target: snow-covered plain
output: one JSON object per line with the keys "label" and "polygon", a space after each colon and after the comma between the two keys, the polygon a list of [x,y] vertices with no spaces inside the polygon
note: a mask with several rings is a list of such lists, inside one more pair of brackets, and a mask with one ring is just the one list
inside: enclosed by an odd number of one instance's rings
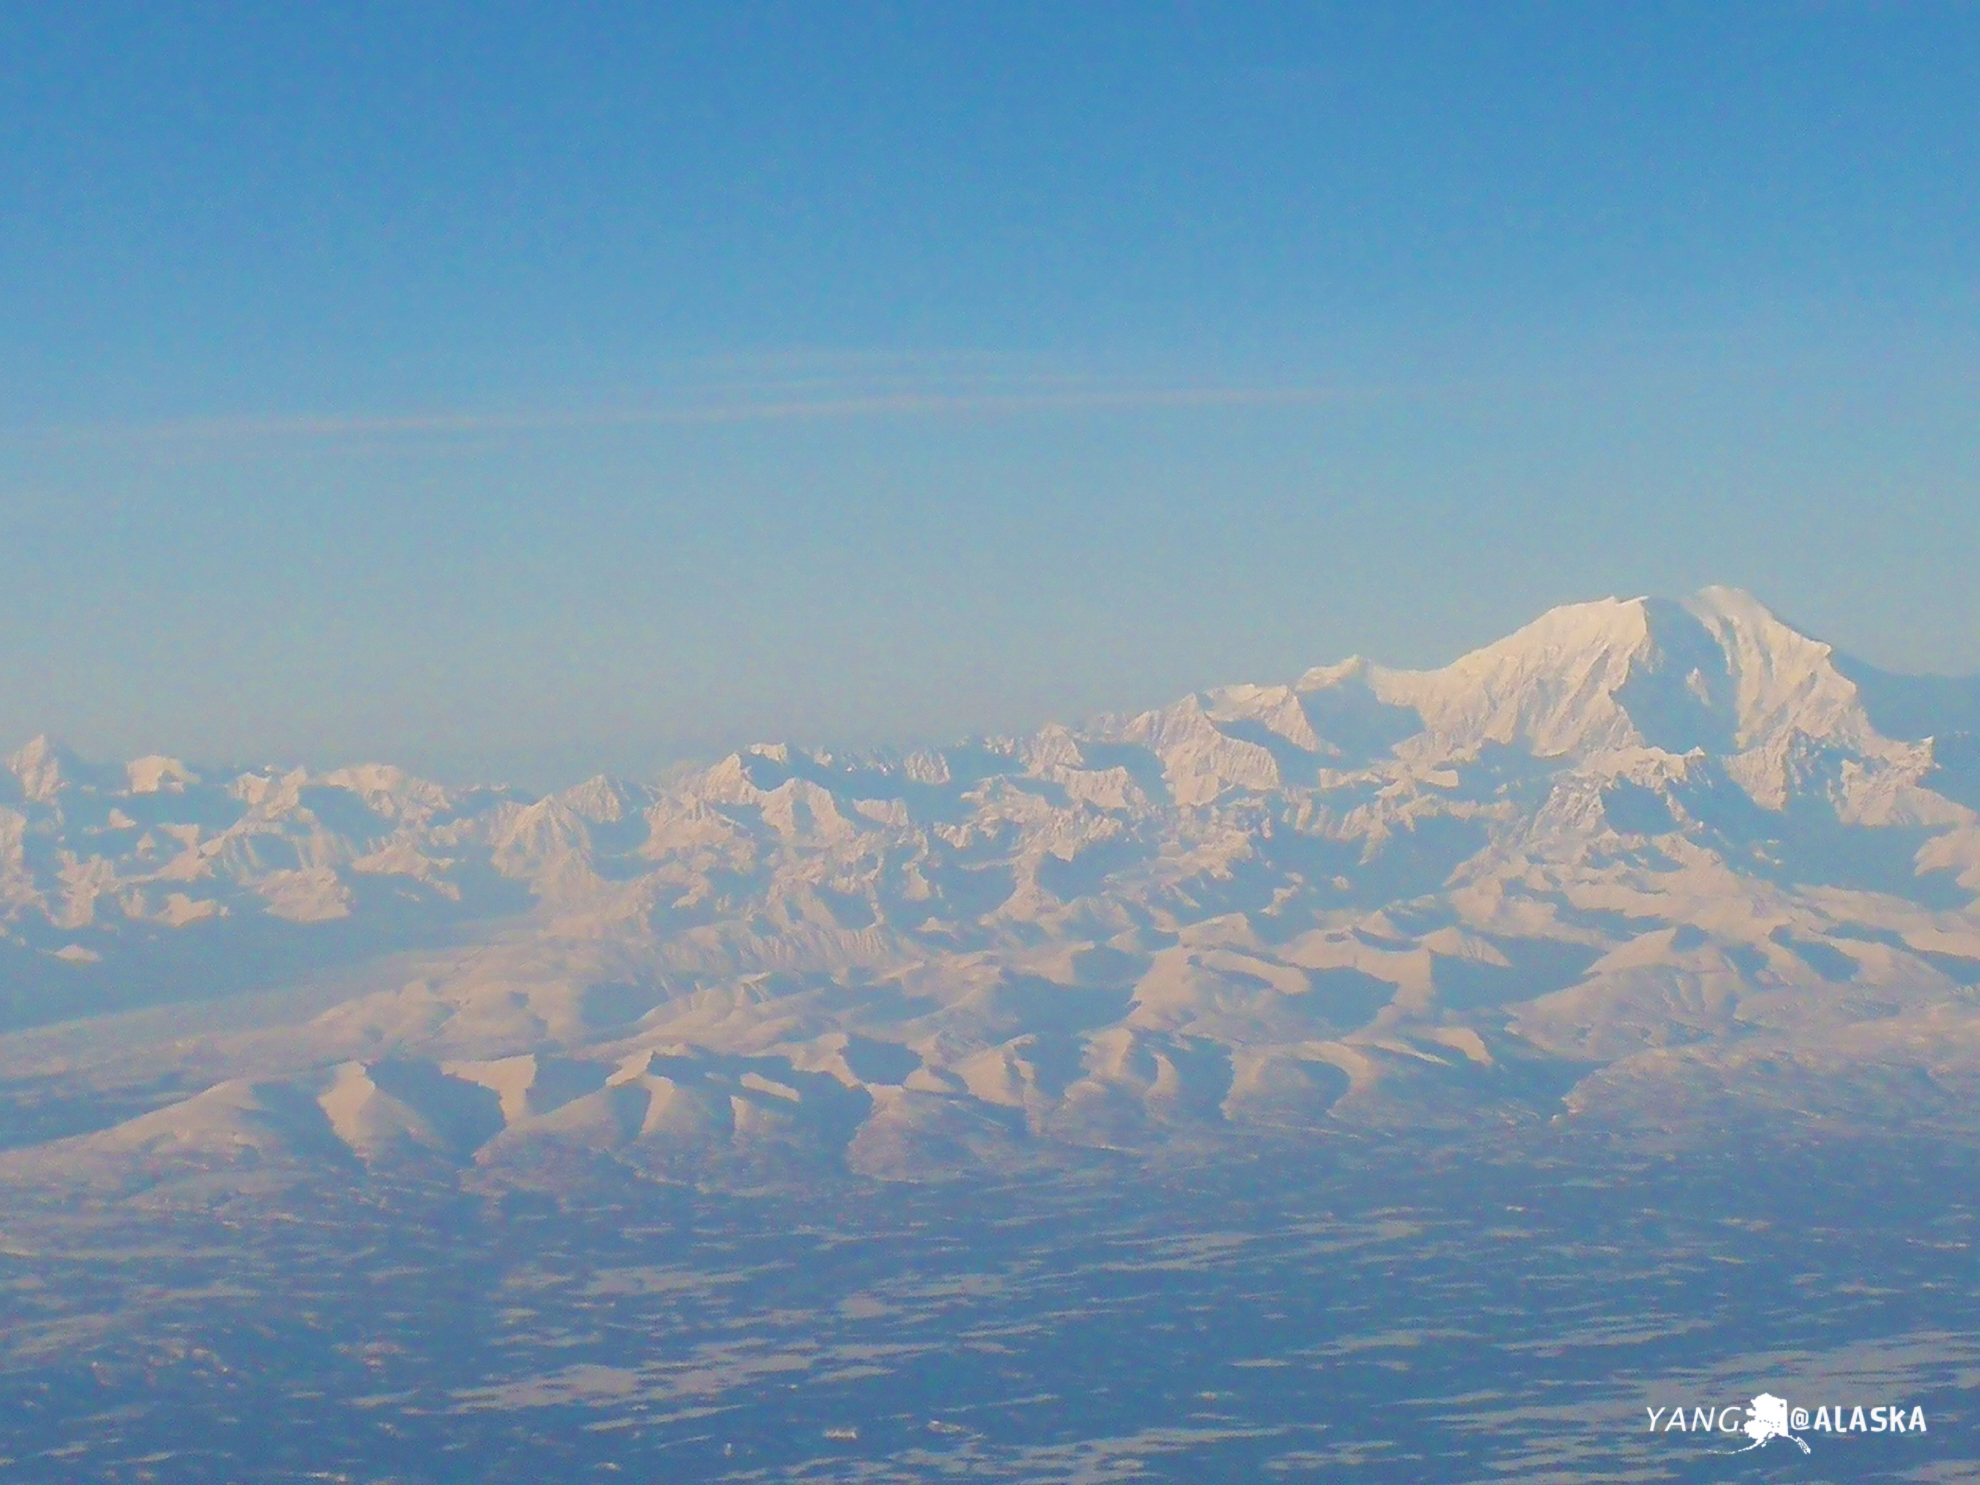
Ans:
{"label": "snow-covered plain", "polygon": [[1744,1127],[1970,1132],[1980,1112],[1980,682],[1886,675],[1796,631],[1743,593],[1713,588],[1686,600],[1608,600],[1565,607],[1437,671],[1400,671],[1353,659],[1278,685],[1228,685],[1144,714],[878,759],[759,745],[660,786],[598,778],[549,797],[435,785],[390,768],[223,769],[153,757],[105,769],[37,739],[0,771],[0,1004],[6,1174],[77,1179],[410,1164],[500,1180],[586,1159],[659,1174],[830,1168],[909,1179],[1089,1150],[1211,1147],[1231,1135],[1404,1128],[1434,1134],[1547,1123],[1677,1140]]}

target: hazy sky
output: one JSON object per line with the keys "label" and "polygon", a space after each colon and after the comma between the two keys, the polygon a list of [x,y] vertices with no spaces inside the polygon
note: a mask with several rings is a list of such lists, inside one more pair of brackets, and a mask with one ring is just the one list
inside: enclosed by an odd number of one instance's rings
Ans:
{"label": "hazy sky", "polygon": [[639,774],[752,737],[910,743],[1160,702],[1196,685],[1286,677],[1349,653],[1434,664],[1569,599],[1737,583],[1841,646],[1898,669],[1980,670],[1980,10],[1970,5],[479,5],[9,6],[0,26],[0,745],[47,730],[96,755],[402,761],[443,775],[557,783],[605,767]]}

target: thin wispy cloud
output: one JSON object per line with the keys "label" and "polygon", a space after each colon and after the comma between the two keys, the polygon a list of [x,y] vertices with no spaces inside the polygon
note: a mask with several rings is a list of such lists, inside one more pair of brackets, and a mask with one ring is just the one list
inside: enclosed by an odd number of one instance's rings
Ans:
{"label": "thin wispy cloud", "polygon": [[688,428],[754,423],[960,416],[1010,416],[1037,413],[1291,406],[1338,400],[1341,391],[1322,386],[1122,385],[1054,378],[986,379],[962,387],[863,386],[852,389],[828,376],[701,391],[673,400],[604,406],[521,410],[271,414],[63,424],[10,430],[14,437],[76,443],[223,442],[442,437],[670,427]]}

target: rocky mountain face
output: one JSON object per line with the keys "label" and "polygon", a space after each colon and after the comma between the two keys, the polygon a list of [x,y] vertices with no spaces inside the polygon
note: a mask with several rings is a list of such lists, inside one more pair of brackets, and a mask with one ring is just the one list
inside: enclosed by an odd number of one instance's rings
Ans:
{"label": "rocky mountain face", "polygon": [[1980,683],[1891,676],[1832,652],[1735,590],[1567,606],[1437,671],[1400,671],[1353,659],[1280,685],[1230,685],[1141,715],[881,759],[757,746],[661,786],[598,779],[549,797],[444,788],[380,766],[325,772],[196,768],[156,756],[105,770],[37,740],[0,771],[0,987],[15,1033],[0,1040],[12,1165],[129,1180],[134,1169],[305,1169],[311,1162],[416,1163],[493,1178],[600,1160],[655,1175],[826,1167],[911,1177],[1092,1147],[1136,1149],[1350,1127],[1464,1131],[1547,1121],[1674,1136],[1757,1123],[1971,1130],[1980,1117]]}

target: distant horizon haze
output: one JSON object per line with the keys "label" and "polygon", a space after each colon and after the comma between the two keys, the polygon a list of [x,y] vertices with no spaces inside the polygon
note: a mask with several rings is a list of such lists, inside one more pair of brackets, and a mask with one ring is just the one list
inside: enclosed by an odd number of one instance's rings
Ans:
{"label": "distant horizon haze", "polygon": [[[610,763],[611,744],[579,739],[533,761],[548,772],[514,774],[427,768],[415,752],[413,756],[254,755],[234,746],[200,754],[138,744],[109,752],[80,745],[71,737],[44,728],[30,737],[0,738],[0,759],[20,760],[22,751],[45,745],[69,751],[86,764],[113,770],[141,759],[165,758],[208,768],[303,767],[320,771],[367,765],[402,767],[450,786],[511,786],[542,795],[603,775],[652,782],[707,765],[720,755],[756,747],[788,745],[818,753],[897,758],[921,749],[936,749],[986,739],[1014,739],[1045,725],[1080,727],[1103,719],[1153,711],[1178,700],[1173,694],[1127,706],[1040,717],[1015,726],[995,724],[941,736],[832,738],[800,731],[729,738],[698,754],[680,752],[648,766],[623,769]],[[1888,679],[1958,682],[1955,692],[1939,688],[1923,694],[1940,698],[1939,706],[1964,691],[1966,700],[1951,702],[1959,716],[1980,706],[1980,673],[1956,676],[1878,666],[1860,654],[1830,642],[1737,585],[1710,584],[1693,594],[1612,594],[1560,604],[1442,660],[1418,667],[1390,667],[1381,655],[1358,651],[1321,658],[1284,674],[1223,677],[1180,689],[1180,695],[1195,695],[1223,686],[1284,686],[1299,683],[1308,672],[1338,671],[1342,665],[1371,664],[1379,669],[1437,671],[1538,628],[1566,611],[1599,611],[1609,604],[1650,601],[1676,607],[1716,604],[1722,595],[1781,621],[1787,628],[1829,645],[1841,673],[1853,684],[1871,687],[1864,700],[1879,717],[1891,703]],[[472,757],[481,740],[457,737],[453,743],[454,757]],[[1917,701],[1897,698],[1895,715],[1916,710]]]}

